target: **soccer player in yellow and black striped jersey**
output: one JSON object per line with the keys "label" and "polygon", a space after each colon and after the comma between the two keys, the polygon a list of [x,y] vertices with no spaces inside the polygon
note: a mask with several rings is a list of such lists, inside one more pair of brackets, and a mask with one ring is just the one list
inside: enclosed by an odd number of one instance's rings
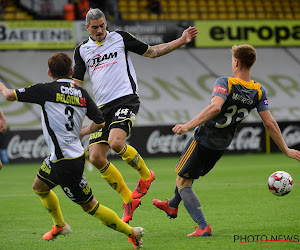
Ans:
{"label": "soccer player in yellow and black striped jersey", "polygon": [[177,134],[182,134],[195,128],[194,133],[182,154],[175,170],[177,174],[175,194],[171,200],[163,201],[156,199],[153,200],[153,204],[158,208],[164,211],[172,218],[176,218],[178,213],[178,207],[182,199],[186,209],[194,221],[198,224],[195,231],[187,236],[212,236],[211,225],[208,225],[201,209],[200,201],[193,191],[192,186],[194,180],[207,174],[221,157],[224,151],[230,144],[233,138],[237,126],[248,116],[252,109],[256,109],[263,122],[265,127],[274,141],[285,155],[300,161],[300,152],[296,150],[288,148],[283,138],[277,123],[273,118],[269,110],[266,91],[261,84],[257,83],[250,79],[250,71],[252,66],[256,60],[256,51],[252,46],[248,45],[232,46],[232,65],[233,77],[223,78],[219,78],[216,80],[210,105],[203,110],[199,115],[185,124],[178,124],[173,128],[173,132]]}
{"label": "soccer player in yellow and black striped jersey", "polygon": [[[89,39],[83,42],[76,47],[74,53],[74,60],[75,64],[73,78],[78,85],[82,86],[86,71],[90,78],[93,88],[93,92],[98,107],[103,111],[106,125],[102,130],[91,135],[89,142],[90,160],[97,168],[100,172],[102,176],[121,196],[124,202],[123,206],[124,210],[122,221],[129,222],[132,218],[133,211],[139,206],[142,197],[147,193],[149,188],[155,177],[154,172],[148,169],[143,159],[134,147],[125,143],[132,127],[140,106],[137,81],[135,72],[129,53],[132,52],[142,56],[153,58],[162,56],[172,51],[189,42],[197,35],[198,31],[196,27],[190,27],[185,30],[180,38],[165,44],[150,46],[140,41],[130,34],[121,30],[111,31],[107,31],[107,22],[105,16],[101,10],[97,9],[90,9],[86,16],[86,27],[90,35]],[[133,168],[137,170],[140,178],[134,191],[132,193],[125,183],[121,174],[113,164],[107,160],[107,153],[109,148],[113,149],[121,158]]]}
{"label": "soccer player in yellow and black striped jersey", "polygon": [[[73,80],[69,78],[72,74],[72,62],[69,56],[63,53],[56,53],[48,61],[49,70],[48,75],[53,78],[53,82],[43,84],[39,83],[23,89],[8,89],[0,81],[0,91],[7,100],[34,103],[39,104],[42,108],[42,124],[45,140],[50,150],[50,156],[45,159],[41,167],[33,184],[33,190],[39,197],[52,218],[54,223],[51,230],[42,236],[44,240],[52,240],[61,235],[66,235],[71,232],[71,228],[64,220],[59,204],[58,198],[52,190],[55,186],[60,185],[67,196],[74,202],[80,205],[84,211],[95,217],[103,224],[128,236],[128,240],[133,243],[135,249],[142,246],[142,237],[144,234],[144,229],[140,227],[133,228],[119,218],[115,212],[99,203],[93,195],[92,190],[85,177],[84,173],[84,165],[85,161],[84,152],[80,139],[80,132],[89,133],[95,132],[104,126],[104,118],[102,113],[87,92],[87,91],[76,85]],[[83,119],[86,116],[94,122],[81,131]]]}

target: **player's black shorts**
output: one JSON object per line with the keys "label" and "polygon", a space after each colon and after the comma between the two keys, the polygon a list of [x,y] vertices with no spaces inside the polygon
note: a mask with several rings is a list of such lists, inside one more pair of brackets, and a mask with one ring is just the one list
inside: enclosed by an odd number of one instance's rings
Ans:
{"label": "player's black shorts", "polygon": [[73,201],[78,204],[83,204],[87,203],[93,199],[93,196],[91,188],[87,181],[83,172],[84,170],[84,163],[85,159],[84,155],[79,158],[68,160],[62,160],[54,163],[49,161],[49,156],[45,159],[37,175],[38,178],[49,186],[51,189],[58,185],[60,185],[63,190],[68,197]]}
{"label": "player's black shorts", "polygon": [[100,130],[96,132],[91,134],[89,138],[89,145],[97,143],[104,143],[108,144],[109,131],[113,128],[119,128],[125,131],[128,135],[132,127],[137,114],[139,110],[140,104],[139,97],[135,94],[131,94],[133,95],[128,95],[117,99],[104,105],[101,109],[104,115],[105,122],[105,126]]}
{"label": "player's black shorts", "polygon": [[213,168],[216,163],[221,157],[223,154],[224,150],[215,150],[207,148],[200,144],[192,137],[186,146],[185,149],[182,153],[179,161],[177,164],[175,171],[180,177],[187,179],[197,179],[201,176],[205,175]]}

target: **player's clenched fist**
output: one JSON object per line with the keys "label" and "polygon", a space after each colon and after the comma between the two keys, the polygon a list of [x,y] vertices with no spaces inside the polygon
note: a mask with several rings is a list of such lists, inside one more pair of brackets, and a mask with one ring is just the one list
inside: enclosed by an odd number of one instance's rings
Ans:
{"label": "player's clenched fist", "polygon": [[177,125],[173,127],[172,131],[175,133],[180,135],[187,132],[188,130],[186,126],[187,125],[178,124]]}

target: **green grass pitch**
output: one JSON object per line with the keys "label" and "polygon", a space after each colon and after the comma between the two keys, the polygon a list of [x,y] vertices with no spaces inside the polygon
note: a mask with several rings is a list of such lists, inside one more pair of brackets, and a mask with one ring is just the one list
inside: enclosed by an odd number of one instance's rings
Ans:
{"label": "green grass pitch", "polygon": [[[294,241],[300,234],[300,165],[297,161],[288,158],[281,154],[250,154],[248,155],[225,155],[208,175],[194,183],[193,188],[200,200],[206,219],[212,226],[212,237],[185,237],[194,230],[196,223],[191,219],[181,202],[178,218],[170,220],[165,213],[152,205],[152,200],[156,198],[164,200],[173,196],[176,176],[174,169],[179,157],[165,158],[145,159],[149,168],[155,171],[156,177],[147,195],[142,198],[142,205],[135,212],[130,225],[144,227],[146,231],[144,239],[144,249],[276,249],[300,249],[300,243],[288,242],[265,242],[241,243],[236,237],[247,237],[251,241],[253,236],[260,240],[262,235],[284,240],[291,236]],[[56,241],[44,242],[41,237],[44,233],[50,230],[52,224],[52,220],[38,198],[32,191],[32,183],[41,164],[34,164],[13,164],[4,166],[0,174],[0,249],[44,249],[133,249],[133,245],[127,242],[127,237],[104,226],[91,216],[83,212],[79,206],[68,199],[58,186],[53,191],[58,195],[64,218],[73,230],[69,237],[59,236]],[[101,177],[95,168],[92,172],[86,171],[86,176],[96,198],[100,203],[112,209],[121,217],[122,213],[122,199]],[[294,181],[294,187],[290,194],[284,197],[277,197],[271,194],[267,187],[268,176],[277,170],[283,170],[290,173]],[[122,174],[130,189],[135,189],[138,173],[120,160],[112,160]]]}

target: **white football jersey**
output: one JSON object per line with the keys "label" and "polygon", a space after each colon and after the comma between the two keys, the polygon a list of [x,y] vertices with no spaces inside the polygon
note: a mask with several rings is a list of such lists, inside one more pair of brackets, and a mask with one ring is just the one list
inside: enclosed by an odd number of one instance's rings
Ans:
{"label": "white football jersey", "polygon": [[121,31],[117,31],[111,32],[107,31],[107,37],[101,42],[97,42],[90,38],[77,46],[74,52],[74,68],[73,79],[83,81],[86,70],[92,82],[94,96],[98,107],[116,99],[131,94],[137,94],[138,89],[136,76],[131,59],[128,52],[131,51],[140,55],[144,54],[149,50],[149,45],[143,43],[127,32]]}

